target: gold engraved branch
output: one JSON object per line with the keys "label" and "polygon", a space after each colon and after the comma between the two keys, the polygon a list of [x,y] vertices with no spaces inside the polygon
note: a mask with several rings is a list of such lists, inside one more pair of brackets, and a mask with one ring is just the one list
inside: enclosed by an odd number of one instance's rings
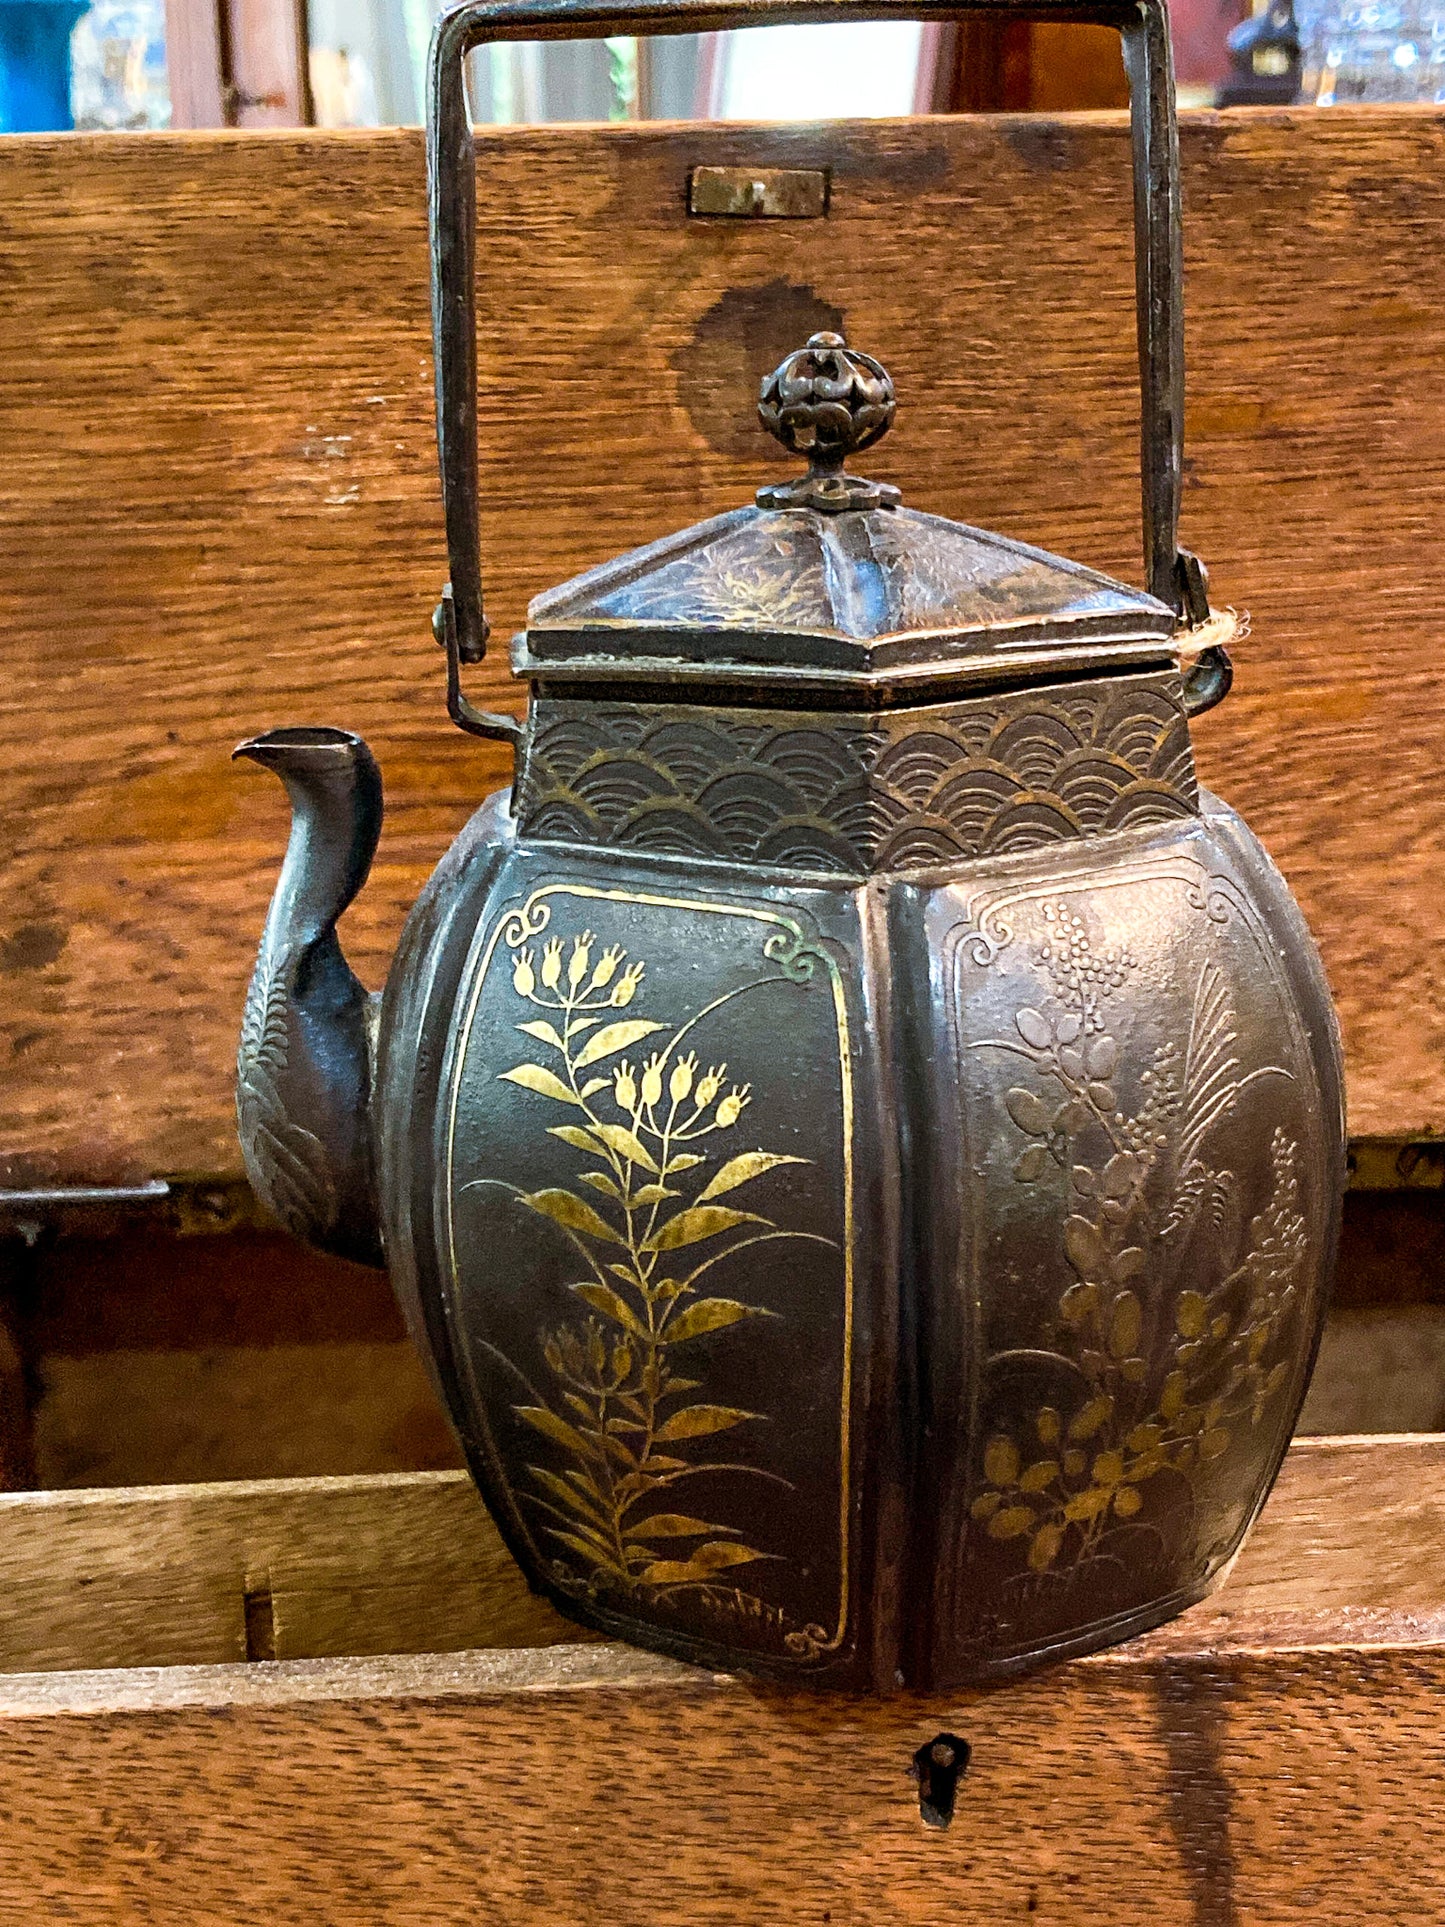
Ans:
{"label": "gold engraved branch", "polygon": [[[1018,1010],[1014,1037],[981,1041],[975,1048],[1006,1051],[1026,1061],[1032,1078],[1007,1090],[1004,1108],[1024,1141],[1013,1170],[1019,1183],[1062,1182],[1070,1196],[1062,1252],[1072,1277],[1057,1304],[1064,1341],[1056,1356],[1082,1388],[1072,1410],[1041,1403],[1017,1433],[998,1433],[986,1442],[970,1515],[994,1540],[1020,1540],[1034,1573],[1092,1558],[1110,1529],[1142,1512],[1145,1488],[1166,1473],[1194,1482],[1201,1466],[1229,1451],[1238,1428],[1256,1423],[1291,1373],[1283,1338],[1308,1245],[1296,1169],[1298,1146],[1278,1128],[1271,1139],[1271,1190],[1233,1255],[1225,1247],[1226,1204],[1238,1181],[1231,1170],[1212,1166],[1206,1154],[1213,1134],[1255,1079],[1288,1075],[1276,1066],[1241,1075],[1234,1016],[1223,973],[1211,963],[1199,974],[1186,1050],[1165,1042],[1142,1073],[1141,1102],[1126,1113],[1113,1083],[1121,1059],[1107,1008],[1124,990],[1137,962],[1128,948],[1100,950],[1076,913],[1053,902],[1042,907],[1047,936],[1039,954],[1055,989],[1053,1008]],[[1187,1287],[1166,1287],[1175,1256],[1201,1220],[1208,1225],[1213,1271],[1198,1270]]]}
{"label": "gold engraved branch", "polygon": [[720,1455],[713,1442],[766,1416],[709,1399],[692,1357],[704,1337],[773,1314],[763,1306],[713,1291],[714,1276],[745,1250],[780,1239],[830,1240],[782,1227],[775,1219],[732,1201],[777,1169],[809,1160],[760,1149],[730,1150],[729,1139],[752,1102],[751,1086],[728,1082],[725,1067],[682,1048],[696,1028],[740,990],[729,992],[674,1029],[653,1018],[630,1014],[646,971],[615,944],[594,957],[596,939],[586,930],[569,939],[552,935],[539,951],[516,936],[511,952],[514,993],[539,1012],[516,1026],[546,1054],[503,1071],[502,1078],[558,1107],[548,1133],[582,1155],[576,1185],[518,1193],[524,1204],[565,1232],[585,1274],[570,1285],[588,1315],[542,1334],[553,1389],[513,1409],[554,1451],[550,1463],[531,1464],[529,1501],[547,1518],[546,1532],[565,1553],[554,1570],[559,1582],[656,1598],[683,1593],[756,1619],[777,1617],[723,1576],[772,1556],[747,1543],[736,1528],[674,1509],[673,1489],[702,1473],[736,1472],[777,1479],[778,1474]]}

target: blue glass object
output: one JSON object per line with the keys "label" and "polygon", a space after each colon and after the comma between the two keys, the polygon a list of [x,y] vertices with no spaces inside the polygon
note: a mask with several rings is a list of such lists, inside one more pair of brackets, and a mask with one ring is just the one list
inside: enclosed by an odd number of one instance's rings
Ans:
{"label": "blue glass object", "polygon": [[68,129],[72,126],[70,91],[70,39],[73,28],[86,9],[81,0],[0,0],[0,132],[38,132]]}

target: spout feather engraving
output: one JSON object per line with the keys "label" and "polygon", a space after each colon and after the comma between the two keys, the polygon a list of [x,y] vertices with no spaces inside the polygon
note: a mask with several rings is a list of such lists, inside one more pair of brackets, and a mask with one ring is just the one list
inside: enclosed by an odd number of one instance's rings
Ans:
{"label": "spout feather engraving", "polygon": [[286,1229],[318,1247],[361,1262],[382,1264],[370,1141],[370,998],[344,959],[334,925],[364,883],[379,836],[382,813],[381,779],[375,760],[361,738],[333,728],[292,728],[273,731],[241,744],[235,753],[273,769],[285,784],[292,804],[291,834],[246,1000],[237,1073],[237,1119],[248,1175],[259,1196]]}
{"label": "spout feather engraving", "polygon": [[294,951],[277,953],[264,942],[247,992],[238,1062],[237,1107],[241,1138],[252,1184],[278,1221],[292,1233],[307,1238],[312,1226],[332,1224],[336,1214],[336,1189],[321,1140],[289,1115],[284,1096],[289,1064],[290,982],[294,975]]}

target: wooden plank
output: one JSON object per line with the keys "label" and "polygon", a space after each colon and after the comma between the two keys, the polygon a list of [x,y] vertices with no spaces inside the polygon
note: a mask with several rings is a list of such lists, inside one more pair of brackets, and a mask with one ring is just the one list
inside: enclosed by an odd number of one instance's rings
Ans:
{"label": "wooden plank", "polygon": [[[728,1927],[757,1918],[791,1927],[965,1918],[975,1927],[1038,1921],[1049,1927],[1304,1927],[1436,1922],[1445,1848],[1445,1741],[1437,1709],[1445,1678],[1445,1611],[1438,1574],[1445,1438],[1300,1445],[1225,1592],[1148,1639],[987,1692],[873,1700],[785,1693],[605,1646],[9,1675],[0,1679],[0,1909],[24,1917],[199,1927],[245,1918],[436,1927],[466,1920],[530,1927],[538,1918],[626,1921],[632,1927]],[[298,1490],[289,1526],[323,1538],[348,1506],[351,1548],[365,1561],[378,1509],[402,1501],[410,1533],[466,1536],[477,1506],[463,1480],[446,1476]],[[89,1496],[153,1548],[156,1567],[225,1489]],[[924,1826],[909,1769],[915,1753],[942,1732],[966,1739],[973,1752],[948,1829]],[[43,1499],[6,1504],[0,1547],[29,1512],[34,1565],[48,1543],[66,1560],[80,1508]],[[280,1491],[233,1494],[252,1531]]]}
{"label": "wooden plank", "polygon": [[[9,1826],[0,1897],[20,1917],[195,1926],[239,1920],[425,1926],[619,1920],[631,1927],[730,1927],[755,1919],[788,1927],[1043,1923],[1045,1927],[1320,1927],[1435,1927],[1444,1840],[1438,1695],[1445,1673],[1439,1644],[1400,1643],[1397,1639],[1279,1652],[1134,1652],[1072,1666],[987,1695],[852,1701],[762,1691],[606,1649],[453,1661],[384,1661],[258,1670],[6,1682],[9,1712],[0,1711],[0,1803]],[[973,1756],[948,1830],[924,1827],[908,1769],[915,1751],[943,1730],[970,1741]]]}
{"label": "wooden plank", "polygon": [[1275,1487],[1224,1589],[1197,1610],[1196,1625],[1210,1619],[1375,1609],[1403,1612],[1431,1611],[1445,1604],[1439,1549],[1445,1542],[1445,1435],[1429,1434],[1383,1438],[1321,1438],[1294,1441]]}
{"label": "wooden plank", "polygon": [[395,1342],[246,1343],[40,1355],[34,1363],[38,1398],[32,1417],[30,1475],[9,1478],[6,1487],[83,1488],[219,1480],[372,1474],[456,1467],[462,1460],[420,1359],[409,1339]]}
{"label": "wooden plank", "polygon": [[584,1637],[529,1591],[464,1473],[419,1473],[0,1495],[0,1669],[185,1665],[246,1659],[550,1644]]}
{"label": "wooden plank", "polygon": [[[437,1470],[460,1466],[461,1457],[383,1274],[311,1252],[278,1232],[176,1237],[157,1224],[117,1228],[110,1236],[44,1239],[32,1254],[0,1232],[0,1489],[13,1490]],[[1350,1195],[1330,1319],[1298,1430],[1305,1433],[1431,1431],[1445,1422],[1445,1226],[1438,1192]]]}
{"label": "wooden plank", "polygon": [[[1434,1927],[1445,1860],[1445,1613],[1437,1569],[1440,1505],[1445,1496],[1445,1440],[1299,1448],[1241,1567],[1218,1600],[1130,1646],[985,1692],[866,1700],[763,1688],[611,1647],[16,1675],[0,1678],[0,1909],[25,1917],[197,1927],[243,1919],[430,1927],[479,1919],[502,1926],[616,1919],[634,1927],[731,1927],[749,1919],[800,1927],[966,1919],[972,1927],[1155,1927],[1160,1920],[1188,1927]],[[910,1769],[915,1753],[946,1732],[972,1747],[949,1828],[925,1826]],[[1379,1561],[1379,1548],[1408,1539],[1414,1559]]]}
{"label": "wooden plank", "polygon": [[174,129],[262,128],[307,125],[314,121],[305,7],[296,0],[166,0],[166,54]]}
{"label": "wooden plank", "polygon": [[[0,1495],[0,1672],[106,1666],[194,1665],[243,1659],[248,1655],[246,1599],[251,1598],[250,1653],[281,1659],[546,1644],[585,1638],[528,1592],[465,1473],[422,1473],[348,1478],[281,1480]],[[1412,1612],[1444,1607],[1438,1549],[1445,1537],[1445,1436],[1298,1441],[1226,1588],[1181,1622],[1211,1638],[1274,1618],[1356,1610]]]}
{"label": "wooden plank", "polygon": [[1315,1435],[1341,1435],[1365,1430],[1415,1432],[1445,1429],[1445,1317],[1439,1308],[1426,1305],[1382,1306],[1358,1310],[1340,1309],[1332,1313],[1326,1325],[1314,1373],[1300,1419],[1300,1429]]}
{"label": "wooden plank", "polygon": [[[248,1226],[221,1235],[176,1234],[174,1200],[128,1222],[111,1211],[27,1251],[0,1226],[0,1486],[7,1490],[445,1469],[462,1464],[457,1447],[412,1347],[386,1275],[312,1252],[284,1235]],[[1437,1189],[1349,1194],[1331,1315],[1299,1430],[1306,1433],[1417,1431],[1445,1425],[1445,1215]],[[208,1192],[180,1204],[185,1223],[195,1226],[241,1216],[236,1189],[218,1197]]]}
{"label": "wooden plank", "polygon": [[[242,989],[285,826],[279,790],[224,761],[240,734],[308,717],[362,727],[382,754],[391,808],[381,859],[347,934],[360,969],[379,982],[406,904],[503,763],[445,726],[427,618],[443,576],[432,438],[420,136],[386,133],[27,140],[0,153],[0,423],[5,571],[0,584],[0,1182],[236,1172],[228,1080]],[[495,631],[505,638],[533,592],[576,569],[732,502],[778,468],[748,418],[757,374],[807,328],[837,318],[892,366],[904,403],[877,465],[914,500],[1129,574],[1137,571],[1126,129],[1116,115],[1051,122],[989,116],[844,128],[499,130],[481,140],[485,531]],[[1317,928],[1345,1021],[1353,1128],[1386,1137],[1445,1128],[1445,1006],[1434,992],[1445,817],[1433,804],[1442,738],[1432,675],[1445,578],[1430,562],[1445,506],[1445,390],[1436,379],[1445,327],[1445,116],[1435,109],[1185,117],[1191,380],[1184,538],[1212,564],[1216,599],[1252,610],[1235,696],[1199,729],[1202,771],[1263,833]],[[830,217],[819,223],[689,222],[680,187],[693,163],[831,166]],[[480,699],[516,701],[497,663],[476,681]]]}

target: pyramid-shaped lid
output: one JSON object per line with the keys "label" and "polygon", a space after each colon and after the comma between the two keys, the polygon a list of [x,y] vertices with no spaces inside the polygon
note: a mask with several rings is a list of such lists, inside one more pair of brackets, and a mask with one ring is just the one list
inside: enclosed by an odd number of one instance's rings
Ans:
{"label": "pyramid-shaped lid", "polygon": [[516,654],[519,671],[545,677],[787,683],[798,687],[907,685],[1059,674],[1170,658],[1179,619],[1164,602],[1091,569],[1007,538],[898,505],[898,490],[844,473],[844,459],[883,435],[895,412],[891,382],[876,361],[848,350],[838,335],[817,335],[765,382],[759,413],[783,444],[810,457],[808,476],[759,490],[757,506],[734,510],[622,556],[535,598]]}

